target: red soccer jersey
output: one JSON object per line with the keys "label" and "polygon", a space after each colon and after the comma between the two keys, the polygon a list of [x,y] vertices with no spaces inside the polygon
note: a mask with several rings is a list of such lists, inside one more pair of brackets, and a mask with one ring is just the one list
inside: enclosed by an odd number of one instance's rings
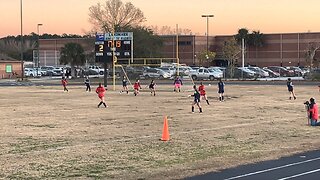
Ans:
{"label": "red soccer jersey", "polygon": [[204,85],[200,85],[198,89],[199,89],[200,95],[205,95],[206,94]]}
{"label": "red soccer jersey", "polygon": [[64,80],[61,80],[63,86],[66,86],[67,84],[68,83],[66,79],[62,79]]}
{"label": "red soccer jersey", "polygon": [[134,89],[138,89],[141,88],[141,87],[139,82],[135,82],[134,87]]}
{"label": "red soccer jersey", "polygon": [[104,97],[105,91],[106,91],[104,87],[99,87],[96,89],[96,93],[97,93],[99,98],[100,98]]}
{"label": "red soccer jersey", "polygon": [[317,104],[313,104],[313,106],[310,110],[309,108],[309,112],[313,113],[312,114],[312,117],[311,118],[315,120],[318,120],[318,105]]}

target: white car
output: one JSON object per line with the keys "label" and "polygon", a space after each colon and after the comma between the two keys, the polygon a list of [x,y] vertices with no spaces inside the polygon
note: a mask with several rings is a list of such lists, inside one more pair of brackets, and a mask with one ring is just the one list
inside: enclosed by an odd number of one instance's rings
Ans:
{"label": "white car", "polygon": [[92,65],[88,67],[89,69],[97,72],[98,74],[103,75],[104,73],[104,68],[99,67],[99,66]]}
{"label": "white car", "polygon": [[[37,77],[41,76],[41,71],[39,70],[40,71],[36,71],[36,69],[32,68],[25,68],[24,71],[24,75],[27,77]],[[38,72],[38,76],[37,74]]]}

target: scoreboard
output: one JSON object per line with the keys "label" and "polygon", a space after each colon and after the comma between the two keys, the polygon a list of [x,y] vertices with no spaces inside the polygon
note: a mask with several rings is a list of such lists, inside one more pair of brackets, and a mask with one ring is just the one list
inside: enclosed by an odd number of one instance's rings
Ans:
{"label": "scoreboard", "polygon": [[95,49],[96,62],[112,62],[112,58],[113,52],[114,50],[114,55],[118,58],[133,58],[133,33],[131,32],[117,32],[113,35],[112,33],[100,34],[96,34]]}

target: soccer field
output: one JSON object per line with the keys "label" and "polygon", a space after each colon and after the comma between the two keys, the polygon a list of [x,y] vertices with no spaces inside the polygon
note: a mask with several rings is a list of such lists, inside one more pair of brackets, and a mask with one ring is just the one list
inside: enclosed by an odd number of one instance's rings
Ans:
{"label": "soccer field", "polygon": [[[306,112],[303,102],[313,97],[320,101],[318,87],[310,86],[295,86],[297,100],[289,100],[286,86],[276,86],[258,85],[254,86],[232,85],[226,84],[226,102],[219,102],[216,85],[206,87],[208,97],[211,104],[207,105],[202,100],[203,114],[198,113],[198,108],[193,115],[191,109],[192,97],[188,97],[191,93],[192,86],[184,86],[181,93],[172,92],[172,86],[164,85],[159,85],[157,95],[151,97],[148,90],[144,89],[136,98],[131,91],[129,95],[116,91],[107,91],[106,96],[107,108],[101,107],[97,108],[99,100],[95,92],[87,93],[84,86],[69,86],[69,93],[64,93],[61,86],[0,87],[0,178],[27,179],[59,179],[63,178],[72,179],[93,179],[97,178],[108,179],[177,179],[248,163],[272,159],[308,150],[318,149],[320,145],[320,140],[317,136],[320,128],[307,126]],[[164,116],[168,116],[168,121],[171,141],[166,142],[160,141]]]}

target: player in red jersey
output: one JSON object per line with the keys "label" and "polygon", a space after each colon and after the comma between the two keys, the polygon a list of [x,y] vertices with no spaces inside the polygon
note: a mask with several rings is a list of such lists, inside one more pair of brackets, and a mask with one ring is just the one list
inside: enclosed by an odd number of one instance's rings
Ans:
{"label": "player in red jersey", "polygon": [[200,84],[200,85],[198,89],[200,93],[200,96],[203,97],[204,101],[205,99],[206,101],[209,106],[209,102],[206,95],[205,87],[201,81]]}
{"label": "player in red jersey", "polygon": [[105,107],[108,107],[105,102],[104,96],[105,96],[106,89],[103,87],[101,83],[99,83],[99,85],[97,89],[96,90],[96,94],[97,92],[98,96],[100,99],[101,100],[99,104],[98,105],[98,109],[102,103]]}
{"label": "player in red jersey", "polygon": [[139,93],[139,90],[142,89],[140,83],[139,79],[138,81],[137,79],[136,82],[134,84],[134,94],[136,97]]}
{"label": "player in red jersey", "polygon": [[64,77],[63,76],[61,82],[62,84],[65,92],[66,90],[68,92],[67,86],[68,82],[66,78]]}

